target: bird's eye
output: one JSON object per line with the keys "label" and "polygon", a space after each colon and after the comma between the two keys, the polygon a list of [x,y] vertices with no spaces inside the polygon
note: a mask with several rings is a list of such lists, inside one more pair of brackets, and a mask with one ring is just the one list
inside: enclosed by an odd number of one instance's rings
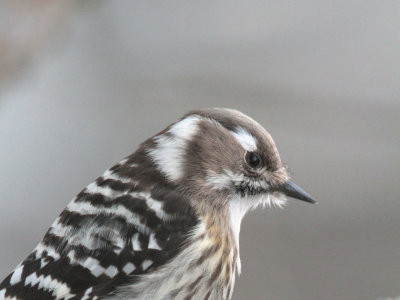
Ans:
{"label": "bird's eye", "polygon": [[256,169],[260,168],[262,165],[262,159],[259,154],[258,154],[254,152],[247,152],[245,158],[246,162],[251,168]]}

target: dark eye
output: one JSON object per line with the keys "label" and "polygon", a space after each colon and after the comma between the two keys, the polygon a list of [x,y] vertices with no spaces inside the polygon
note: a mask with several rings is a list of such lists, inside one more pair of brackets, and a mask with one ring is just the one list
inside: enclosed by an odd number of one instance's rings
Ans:
{"label": "dark eye", "polygon": [[247,152],[245,158],[247,164],[254,169],[260,168],[262,165],[262,161],[261,156],[254,152]]}

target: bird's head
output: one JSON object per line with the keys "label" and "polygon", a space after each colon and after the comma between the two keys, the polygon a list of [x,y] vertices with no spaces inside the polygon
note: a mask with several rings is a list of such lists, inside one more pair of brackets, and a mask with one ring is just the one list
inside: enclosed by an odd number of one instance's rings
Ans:
{"label": "bird's head", "polygon": [[215,207],[228,206],[230,202],[235,202],[243,214],[250,209],[261,204],[271,204],[280,206],[286,202],[286,196],[309,202],[316,203],[313,198],[290,180],[287,170],[282,164],[278,151],[270,134],[260,125],[249,117],[236,110],[215,108],[190,112],[150,140],[151,145],[148,149],[148,154],[160,172],[183,192],[195,199],[200,199],[201,205]]}

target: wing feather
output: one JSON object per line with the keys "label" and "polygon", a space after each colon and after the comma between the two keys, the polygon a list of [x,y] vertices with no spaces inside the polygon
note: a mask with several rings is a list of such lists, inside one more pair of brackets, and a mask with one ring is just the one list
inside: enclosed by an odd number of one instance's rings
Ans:
{"label": "wing feather", "polygon": [[102,176],[89,185],[74,198],[49,229],[42,241],[32,252],[0,285],[0,294],[6,298],[31,299],[93,299],[111,294],[117,287],[138,281],[138,276],[153,271],[178,254],[188,234],[198,221],[187,199],[181,194],[158,172],[151,166],[151,162],[144,156],[144,150],[139,151],[106,171]]}

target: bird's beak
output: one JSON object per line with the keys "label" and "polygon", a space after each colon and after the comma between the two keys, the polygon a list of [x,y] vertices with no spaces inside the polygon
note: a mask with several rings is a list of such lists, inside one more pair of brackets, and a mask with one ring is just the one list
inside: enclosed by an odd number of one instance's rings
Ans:
{"label": "bird's beak", "polygon": [[291,181],[286,181],[283,185],[279,186],[276,190],[284,194],[289,197],[297,199],[314,204],[318,203],[315,199],[301,188]]}

